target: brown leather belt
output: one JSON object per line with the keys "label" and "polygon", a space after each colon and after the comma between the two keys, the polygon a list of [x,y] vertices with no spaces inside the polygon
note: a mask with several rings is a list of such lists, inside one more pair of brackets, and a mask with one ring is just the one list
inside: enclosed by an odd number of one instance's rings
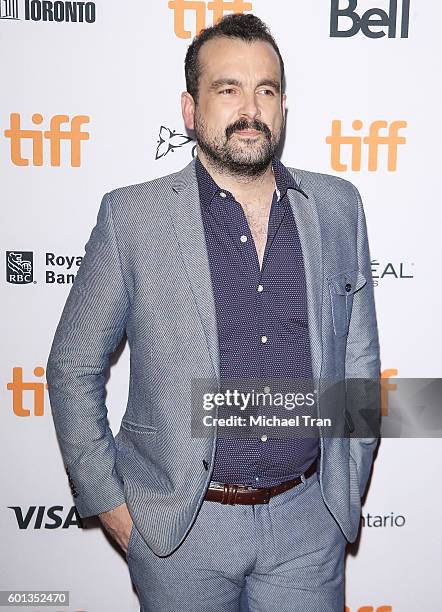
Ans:
{"label": "brown leather belt", "polygon": [[[233,505],[238,504],[264,504],[269,503],[270,498],[302,483],[302,477],[299,476],[294,479],[286,481],[275,486],[267,488],[254,488],[250,486],[223,483],[211,482],[207,491],[204,499],[210,501],[216,501],[225,504]],[[317,460],[315,460],[306,471],[303,475],[304,479],[311,476],[317,471]]]}

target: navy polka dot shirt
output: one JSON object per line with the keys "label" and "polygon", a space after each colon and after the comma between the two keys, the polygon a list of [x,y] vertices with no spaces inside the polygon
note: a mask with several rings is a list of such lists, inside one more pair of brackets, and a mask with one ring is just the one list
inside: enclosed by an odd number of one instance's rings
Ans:
{"label": "navy polka dot shirt", "polygon": [[[220,357],[220,370],[221,382],[228,379],[258,379],[262,388],[255,391],[268,391],[269,381],[278,378],[312,378],[312,369],[307,316],[307,301],[304,268],[300,241],[287,193],[288,189],[299,189],[293,177],[281,162],[274,156],[272,164],[276,185],[269,217],[268,232],[262,268],[260,266],[253,238],[243,208],[228,191],[220,189],[197,157],[196,171],[216,309]],[[251,437],[230,436],[219,428],[212,481],[250,485],[257,488],[273,486],[302,474],[319,454],[318,437],[278,437],[267,435],[264,428]],[[293,417],[284,410],[286,417]]]}

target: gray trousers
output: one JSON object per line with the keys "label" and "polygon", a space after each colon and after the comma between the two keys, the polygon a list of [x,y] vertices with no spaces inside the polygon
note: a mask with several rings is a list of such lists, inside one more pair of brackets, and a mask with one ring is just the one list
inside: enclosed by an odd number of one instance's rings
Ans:
{"label": "gray trousers", "polygon": [[159,557],[152,552],[134,526],[131,534],[127,556],[130,574],[139,598],[142,612],[300,612],[344,612],[344,570],[346,539],[322,498],[317,472],[299,485],[272,498],[268,504],[244,505],[223,505],[218,502],[204,501],[192,527],[182,544],[168,557]]}

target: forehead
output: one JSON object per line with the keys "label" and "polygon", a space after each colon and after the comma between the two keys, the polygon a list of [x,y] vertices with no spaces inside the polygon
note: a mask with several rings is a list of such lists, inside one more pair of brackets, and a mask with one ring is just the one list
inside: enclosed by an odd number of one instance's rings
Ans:
{"label": "forehead", "polygon": [[270,78],[280,81],[281,75],[279,57],[271,44],[265,41],[258,41],[248,42],[237,38],[217,37],[206,42],[199,51],[199,57],[201,81],[209,84],[220,77],[241,79],[241,77]]}

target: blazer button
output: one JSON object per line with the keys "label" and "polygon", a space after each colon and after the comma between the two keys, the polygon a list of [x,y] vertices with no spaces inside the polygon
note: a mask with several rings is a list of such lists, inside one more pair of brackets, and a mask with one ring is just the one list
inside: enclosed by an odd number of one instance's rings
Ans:
{"label": "blazer button", "polygon": [[351,290],[352,286],[350,283],[347,283],[345,286],[345,291],[348,292]]}

